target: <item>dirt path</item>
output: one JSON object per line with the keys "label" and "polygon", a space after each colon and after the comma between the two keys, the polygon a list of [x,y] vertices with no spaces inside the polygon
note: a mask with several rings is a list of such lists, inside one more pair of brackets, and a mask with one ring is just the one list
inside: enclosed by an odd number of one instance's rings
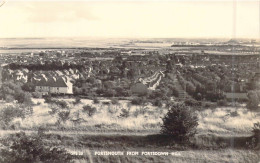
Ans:
{"label": "dirt path", "polygon": [[[69,135],[99,135],[108,136],[113,135],[124,136],[145,136],[153,134],[157,134],[160,132],[131,132],[123,131],[125,132],[120,131],[116,132],[116,131],[97,131],[47,131],[44,133],[49,134],[50,134]],[[21,131],[25,132],[26,134],[30,134],[37,133],[37,131],[35,130],[0,130],[0,137],[11,134],[17,133]]]}

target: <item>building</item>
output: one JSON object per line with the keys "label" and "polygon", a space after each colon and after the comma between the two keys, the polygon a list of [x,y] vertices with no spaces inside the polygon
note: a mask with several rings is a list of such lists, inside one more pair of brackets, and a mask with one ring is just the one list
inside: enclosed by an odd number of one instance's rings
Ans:
{"label": "building", "polygon": [[42,95],[46,95],[50,93],[51,94],[73,94],[73,85],[68,78],[64,77],[60,77],[58,78],[52,77],[54,78],[42,78],[41,80],[37,81],[35,85],[36,85],[35,90],[36,92],[40,92]]}

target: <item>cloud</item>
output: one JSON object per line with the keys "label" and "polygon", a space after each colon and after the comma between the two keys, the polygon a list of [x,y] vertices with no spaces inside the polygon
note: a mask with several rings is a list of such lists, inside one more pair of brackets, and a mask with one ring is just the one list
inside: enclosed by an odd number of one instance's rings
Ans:
{"label": "cloud", "polygon": [[86,3],[82,3],[80,2],[76,3],[66,2],[50,2],[38,3],[40,2],[33,3],[29,2],[24,8],[28,15],[28,20],[26,21],[37,23],[42,23],[63,22],[73,22],[83,20],[88,21],[97,20],[98,18],[97,16],[93,15],[91,11],[91,7]]}

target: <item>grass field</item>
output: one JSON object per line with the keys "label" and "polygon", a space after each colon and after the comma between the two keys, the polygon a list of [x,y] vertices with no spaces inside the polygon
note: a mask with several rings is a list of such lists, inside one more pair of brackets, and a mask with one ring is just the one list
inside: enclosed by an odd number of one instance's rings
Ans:
{"label": "grass field", "polygon": [[[222,107],[202,109],[201,111],[196,111],[199,119],[198,132],[189,144],[181,144],[173,141],[170,137],[159,135],[160,129],[162,122],[161,118],[167,113],[167,108],[163,107],[160,108],[149,105],[145,106],[137,106],[129,104],[130,102],[126,100],[122,100],[117,104],[104,104],[110,100],[101,100],[99,104],[93,104],[92,100],[82,99],[79,104],[73,104],[74,99],[63,99],[69,106],[70,114],[67,120],[57,125],[58,118],[58,114],[51,115],[49,112],[53,104],[44,103],[44,99],[33,99],[35,104],[33,107],[33,114],[23,119],[19,118],[14,118],[10,125],[15,125],[16,130],[10,131],[1,131],[1,137],[20,130],[26,130],[27,134],[33,134],[37,132],[38,127],[43,126],[46,130],[43,140],[48,144],[65,147],[71,153],[75,155],[75,162],[79,163],[88,162],[98,163],[107,162],[188,162],[231,162],[235,163],[244,162],[260,162],[260,157],[259,150],[251,150],[248,145],[251,139],[251,130],[254,123],[260,121],[260,114],[256,112],[250,112],[242,105],[235,107]],[[140,153],[143,151],[156,151],[177,152],[177,155],[161,156],[144,156],[140,154],[137,156],[130,156],[126,155],[120,156],[100,156],[94,155],[95,151],[137,151]],[[84,105],[89,105],[97,108],[97,112],[91,117],[82,110]],[[120,116],[123,109],[129,110],[129,116],[124,117]],[[75,123],[74,119],[80,119],[80,122]],[[2,108],[8,104],[5,104],[0,107]]]}
{"label": "grass field", "polygon": [[[63,122],[58,126],[68,130],[91,131],[126,131],[137,132],[144,131],[158,133],[162,122],[161,118],[167,113],[167,108],[163,107],[159,108],[151,105],[141,106],[131,105],[129,101],[125,100],[121,100],[118,104],[104,104],[103,102],[110,100],[104,100],[97,104],[93,104],[92,100],[83,99],[79,104],[74,105],[73,103],[74,99],[65,99],[70,109],[70,114],[67,121]],[[254,123],[260,120],[260,113],[248,111],[243,105],[235,107],[224,107],[210,108],[200,111],[196,111],[199,121],[198,132],[205,134],[223,134],[227,135],[242,134],[249,134]],[[51,115],[49,113],[52,104],[44,103],[44,99],[34,99],[34,103],[39,105],[34,105],[33,108],[34,112],[32,116],[29,116],[24,119],[18,118],[14,119],[12,123],[19,128],[30,130],[30,129],[34,129],[40,126],[44,126],[50,129],[57,130],[57,122],[59,118],[57,114]],[[97,112],[91,117],[82,110],[83,105],[89,105],[96,108]],[[122,109],[129,110],[129,117],[121,117]]]}

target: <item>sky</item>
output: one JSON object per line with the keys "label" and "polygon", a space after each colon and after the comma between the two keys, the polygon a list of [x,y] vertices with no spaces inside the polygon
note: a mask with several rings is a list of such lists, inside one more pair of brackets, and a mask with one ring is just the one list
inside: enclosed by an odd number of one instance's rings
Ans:
{"label": "sky", "polygon": [[[236,1],[236,15],[234,18],[234,1],[228,1],[162,1],[103,1],[68,1],[38,1],[4,0],[7,2],[0,7],[0,38],[34,37],[92,37],[121,38],[236,38],[259,38],[259,1]],[[234,23],[236,24],[234,29]]]}

